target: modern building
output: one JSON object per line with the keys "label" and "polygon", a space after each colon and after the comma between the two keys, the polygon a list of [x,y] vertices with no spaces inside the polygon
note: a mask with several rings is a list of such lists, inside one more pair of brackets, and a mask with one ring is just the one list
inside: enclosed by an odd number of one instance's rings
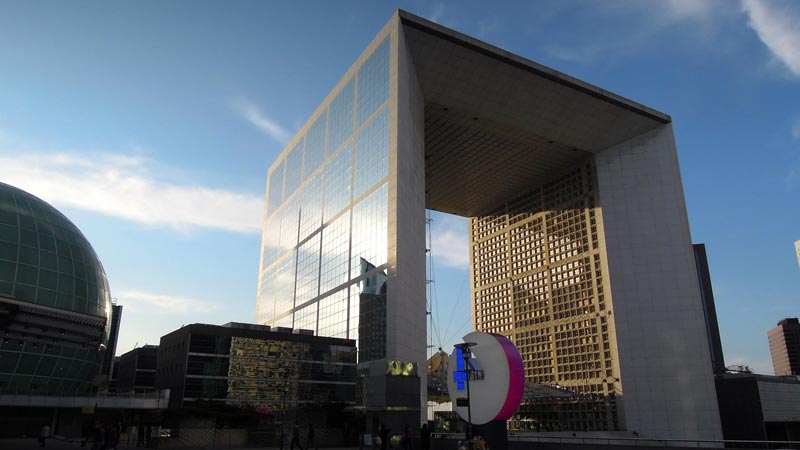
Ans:
{"label": "modern building", "polygon": [[780,321],[775,328],[768,331],[768,337],[775,376],[793,376],[800,375],[800,323],[797,318],[788,318]]}
{"label": "modern building", "polygon": [[179,408],[193,403],[213,401],[256,409],[285,417],[288,410],[293,415],[312,416],[326,405],[336,405],[342,408],[354,406],[356,393],[356,351],[355,342],[343,339],[314,336],[300,329],[296,334],[290,329],[271,330],[268,326],[238,323],[229,323],[222,326],[203,324],[186,325],[162,337],[158,349],[158,363],[156,373],[156,384],[159,389],[171,389],[170,408]]}
{"label": "modern building", "polygon": [[724,358],[715,305],[713,290],[705,245],[706,244],[693,244],[693,249],[704,315],[711,358],[711,363],[714,374],[722,374],[726,373]]}
{"label": "modern building", "polygon": [[[426,378],[385,380],[386,369],[394,364],[426,365],[425,208],[469,218],[474,329],[508,335],[522,352],[529,382],[556,384],[608,405],[600,419],[588,413],[578,421],[583,429],[625,429],[647,437],[715,439],[721,436],[705,323],[670,116],[406,12],[398,11],[357,59],[269,169],[257,306],[259,324],[309,329],[316,334],[357,340],[359,348],[369,345],[361,333],[363,320],[385,322],[385,348],[359,359],[359,372],[367,392],[381,391],[364,408],[392,426],[424,420]],[[360,309],[365,280],[380,278],[385,313],[366,317]],[[418,397],[413,405],[393,403],[387,393]]]}
{"label": "modern building", "polygon": [[[719,375],[715,377],[724,440],[791,441],[800,441],[800,380],[792,378],[743,373]],[[776,445],[775,448],[792,447]]]}
{"label": "modern building", "polygon": [[93,392],[99,383],[98,377],[108,339],[108,324],[111,305],[107,280],[103,267],[91,245],[76,226],[57,210],[39,198],[7,184],[0,184],[0,394],[17,394],[74,395]]}
{"label": "modern building", "polygon": [[118,393],[143,393],[156,391],[155,382],[155,377],[159,352],[159,346],[153,345],[144,345],[146,346],[136,348],[120,356],[119,365],[116,382],[116,388]]}
{"label": "modern building", "polygon": [[115,357],[122,316],[123,305],[118,305],[112,298],[111,308],[108,343],[103,359],[100,372],[103,379],[101,383],[110,388],[112,378],[115,378],[114,373]]}

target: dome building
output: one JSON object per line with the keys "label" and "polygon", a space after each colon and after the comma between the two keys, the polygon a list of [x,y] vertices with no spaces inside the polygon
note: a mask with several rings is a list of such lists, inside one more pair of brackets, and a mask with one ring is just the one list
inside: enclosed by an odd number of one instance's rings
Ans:
{"label": "dome building", "polygon": [[103,267],[91,245],[76,226],[55,208],[35,196],[7,184],[0,183],[0,394],[78,394],[88,392],[96,381],[108,339],[108,325],[111,306],[108,284]]}

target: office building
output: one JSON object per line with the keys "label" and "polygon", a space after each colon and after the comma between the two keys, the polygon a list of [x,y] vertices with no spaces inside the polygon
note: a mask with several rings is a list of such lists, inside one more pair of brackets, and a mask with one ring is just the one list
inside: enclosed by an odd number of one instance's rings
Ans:
{"label": "office building", "polygon": [[289,329],[272,330],[267,326],[238,323],[229,323],[222,326],[203,324],[193,324],[182,327],[162,337],[158,349],[158,362],[156,372],[156,384],[159,389],[170,389],[170,408],[179,408],[196,402],[213,401],[255,409],[286,417],[287,410],[294,416],[309,416],[321,411],[324,405],[333,404],[345,407],[354,405],[356,393],[356,351],[354,342],[343,339],[312,336],[305,331],[294,333]]}
{"label": "office building", "polygon": [[[785,441],[800,441],[800,379],[746,373],[715,375],[717,393],[724,440]],[[788,448],[792,445],[770,445],[776,448]]]}
{"label": "office building", "polygon": [[155,376],[157,365],[159,347],[155,345],[146,345],[142,347],[138,347],[120,356],[116,382],[116,388],[118,393],[143,393],[155,391]]}
{"label": "office building", "polygon": [[775,376],[791,376],[800,375],[800,323],[797,318],[788,318],[780,321],[775,328],[768,331],[768,337]]}
{"label": "office building", "polygon": [[[393,425],[424,421],[426,379],[415,374],[386,380],[387,368],[397,363],[425,367],[425,208],[469,218],[474,328],[510,336],[522,353],[529,382],[558,384],[609,405],[601,418],[587,412],[575,423],[582,429],[631,430],[648,437],[714,439],[721,436],[707,336],[670,116],[401,10],[378,33],[269,169],[257,306],[259,324],[310,329],[316,334],[357,340],[359,347],[366,346],[361,320],[378,321],[375,330],[385,326],[385,347],[359,360],[359,372],[367,393],[382,392],[363,405],[370,415]],[[363,282],[381,274],[384,309],[369,307],[369,318],[361,311]],[[416,397],[413,405],[393,403],[387,393]]]}
{"label": "office building", "polygon": [[19,394],[74,395],[93,392],[99,384],[98,376],[108,338],[108,322],[111,305],[108,284],[103,267],[92,247],[77,227],[53,207],[35,196],[9,185],[0,183],[0,394]]}
{"label": "office building", "polygon": [[123,306],[116,304],[114,299],[112,299],[109,324],[108,342],[106,350],[103,357],[103,361],[101,366],[100,373],[102,377],[101,384],[105,385],[107,389],[110,387],[112,378],[114,378],[114,370],[116,350],[121,323]]}

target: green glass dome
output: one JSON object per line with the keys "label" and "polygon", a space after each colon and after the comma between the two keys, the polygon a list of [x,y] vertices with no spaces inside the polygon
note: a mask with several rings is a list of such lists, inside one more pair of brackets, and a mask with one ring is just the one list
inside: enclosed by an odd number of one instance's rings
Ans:
{"label": "green glass dome", "polygon": [[7,296],[13,299],[107,318],[107,310],[110,306],[110,298],[107,280],[103,267],[92,247],[77,227],[57,210],[37,197],[7,184],[0,183],[0,296]]}
{"label": "green glass dome", "polygon": [[108,319],[111,306],[108,285],[104,269],[92,247],[76,226],[57,210],[42,200],[10,185],[0,183],[0,337],[0,393],[73,395],[92,392],[97,384],[97,377],[108,337]]}

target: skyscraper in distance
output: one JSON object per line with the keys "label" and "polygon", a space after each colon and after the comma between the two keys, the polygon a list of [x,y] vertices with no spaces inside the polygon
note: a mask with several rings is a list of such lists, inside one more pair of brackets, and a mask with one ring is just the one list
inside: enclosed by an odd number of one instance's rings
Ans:
{"label": "skyscraper in distance", "polygon": [[[580,415],[569,426],[575,429],[626,430],[655,438],[717,439],[720,433],[708,344],[670,116],[411,14],[401,11],[392,16],[269,169],[257,308],[258,322],[274,326],[311,329],[317,334],[357,340],[367,419],[394,423],[424,418],[425,375],[418,370],[391,371],[390,367],[425,367],[425,208],[469,217],[474,328],[509,336],[521,350],[529,382],[558,384],[588,399],[597,399],[604,410]],[[373,338],[375,331],[385,333],[385,340]],[[369,344],[359,333],[370,330]]]}
{"label": "skyscraper in distance", "polygon": [[785,376],[800,375],[800,323],[797,318],[787,318],[778,322],[777,326],[768,331],[768,337],[775,376]]}

